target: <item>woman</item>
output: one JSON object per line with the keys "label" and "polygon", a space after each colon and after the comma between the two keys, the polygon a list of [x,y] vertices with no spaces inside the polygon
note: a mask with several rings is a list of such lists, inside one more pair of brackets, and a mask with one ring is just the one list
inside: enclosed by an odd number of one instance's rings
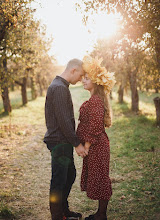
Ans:
{"label": "woman", "polygon": [[107,135],[105,131],[105,127],[111,127],[111,117],[109,104],[107,92],[108,94],[115,82],[114,78],[113,73],[107,73],[106,69],[100,66],[100,61],[89,56],[85,56],[83,60],[83,68],[86,74],[83,79],[84,89],[90,91],[91,97],[88,101],[84,102],[80,108],[80,114],[79,118],[80,122],[77,129],[77,134],[80,140],[88,151],[88,156],[84,158],[83,162],[83,166],[81,178],[81,190],[86,192],[88,197],[94,200],[99,200],[99,205],[98,210],[95,214],[85,218],[87,220],[106,220],[107,218],[106,214],[108,202],[112,194],[111,182],[109,176],[109,167],[110,153],[109,140]]}

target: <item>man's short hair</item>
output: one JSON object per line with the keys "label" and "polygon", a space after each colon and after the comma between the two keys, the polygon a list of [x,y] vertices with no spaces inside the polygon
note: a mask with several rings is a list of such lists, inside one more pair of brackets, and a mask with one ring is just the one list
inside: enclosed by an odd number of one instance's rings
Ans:
{"label": "man's short hair", "polygon": [[68,70],[72,68],[75,68],[82,67],[83,62],[81,60],[77,59],[73,59],[69,61],[66,67],[67,70],[68,68]]}

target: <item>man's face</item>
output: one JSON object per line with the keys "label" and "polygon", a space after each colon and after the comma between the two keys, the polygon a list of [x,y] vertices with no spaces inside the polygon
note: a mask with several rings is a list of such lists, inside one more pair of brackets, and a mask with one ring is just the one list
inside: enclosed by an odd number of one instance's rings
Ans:
{"label": "man's face", "polygon": [[72,81],[71,84],[75,84],[79,81],[81,81],[83,74],[84,76],[84,72],[82,68],[83,67],[78,67],[74,69],[72,77]]}

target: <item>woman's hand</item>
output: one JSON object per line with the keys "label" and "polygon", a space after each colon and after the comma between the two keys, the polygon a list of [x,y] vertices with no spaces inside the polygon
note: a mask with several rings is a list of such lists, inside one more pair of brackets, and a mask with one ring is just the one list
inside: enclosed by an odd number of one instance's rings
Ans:
{"label": "woman's hand", "polygon": [[91,145],[91,143],[87,142],[86,141],[84,146],[87,151],[89,151],[89,149]]}

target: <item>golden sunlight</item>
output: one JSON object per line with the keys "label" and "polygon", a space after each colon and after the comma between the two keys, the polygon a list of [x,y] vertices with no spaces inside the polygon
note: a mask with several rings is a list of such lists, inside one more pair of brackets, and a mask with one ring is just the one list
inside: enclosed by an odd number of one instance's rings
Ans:
{"label": "golden sunlight", "polygon": [[58,63],[65,65],[68,61],[70,59],[74,58],[78,58],[82,59],[84,55],[88,52],[92,51],[94,45],[99,38],[108,38],[115,34],[118,28],[118,24],[119,16],[116,14],[111,14],[109,15],[101,11],[92,15],[89,15],[89,20],[86,27],[82,22],[83,15],[78,11],[75,10],[75,3],[71,0],[66,1],[62,0],[48,0],[47,2],[44,0],[36,0],[42,5],[39,8],[38,5],[35,5],[37,9],[36,13],[36,17],[37,17],[46,25],[47,29],[48,36],[52,35],[54,39],[50,53],[56,57]]}
{"label": "golden sunlight", "polygon": [[119,18],[118,15],[114,14],[109,14],[109,15],[105,13],[101,12],[100,14],[95,14],[93,20],[89,22],[89,26],[88,26],[91,32],[93,32],[96,36],[97,40],[99,38],[106,38],[110,37],[116,33],[118,29],[118,22]]}

